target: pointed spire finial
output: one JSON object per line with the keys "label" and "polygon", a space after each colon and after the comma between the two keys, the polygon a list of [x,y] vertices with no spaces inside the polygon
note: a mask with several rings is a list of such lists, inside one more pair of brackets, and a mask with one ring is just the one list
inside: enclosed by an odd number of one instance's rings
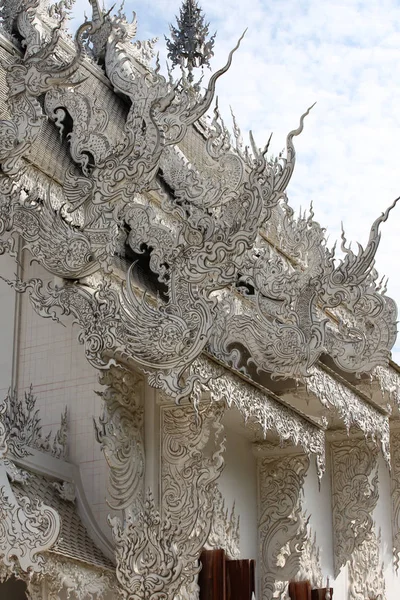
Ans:
{"label": "pointed spire finial", "polygon": [[189,83],[193,83],[193,69],[206,66],[210,67],[209,61],[213,54],[215,35],[209,37],[209,23],[205,23],[205,18],[202,10],[199,6],[197,0],[184,0],[180,10],[180,16],[176,17],[177,27],[170,25],[171,39],[166,38],[168,53],[168,57],[172,62],[172,66],[180,65],[182,69],[188,69],[188,75],[187,79]]}

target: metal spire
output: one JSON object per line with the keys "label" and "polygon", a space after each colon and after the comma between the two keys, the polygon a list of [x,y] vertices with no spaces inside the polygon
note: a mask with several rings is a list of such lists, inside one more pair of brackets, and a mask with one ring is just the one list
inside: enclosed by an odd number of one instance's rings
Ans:
{"label": "metal spire", "polygon": [[180,10],[180,16],[176,17],[177,27],[170,25],[171,39],[166,38],[168,53],[168,57],[172,62],[172,66],[180,65],[182,69],[188,68],[188,78],[189,83],[193,83],[193,69],[205,66],[210,67],[209,61],[213,54],[215,34],[209,38],[209,23],[205,23],[205,18],[202,10],[198,5],[197,0],[184,0]]}

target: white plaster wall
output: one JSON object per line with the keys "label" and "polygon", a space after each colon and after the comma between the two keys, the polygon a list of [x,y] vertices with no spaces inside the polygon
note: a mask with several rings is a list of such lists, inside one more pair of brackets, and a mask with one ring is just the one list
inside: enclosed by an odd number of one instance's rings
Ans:
{"label": "white plaster wall", "polygon": [[[15,295],[15,292],[2,280],[0,280],[0,381],[0,399],[3,399],[12,383],[13,344],[14,338]],[[15,261],[7,255],[0,256],[0,273],[4,278],[12,279],[15,277],[16,267]]]}
{"label": "white plaster wall", "polygon": [[226,438],[225,468],[218,482],[219,487],[229,511],[234,501],[236,514],[240,516],[240,544],[241,558],[257,559],[258,550],[257,539],[257,484],[256,461],[252,451],[252,445],[246,438],[228,428],[225,428]]}
{"label": "white plaster wall", "polygon": [[[51,430],[55,432],[58,428],[64,407],[68,406],[70,452],[69,460],[80,467],[84,490],[97,522],[105,534],[110,538],[110,529],[107,523],[107,515],[111,512],[106,502],[107,470],[106,462],[94,435],[93,418],[101,415],[102,400],[94,392],[102,388],[98,383],[98,371],[89,365],[86,359],[83,347],[77,340],[79,330],[77,326],[72,327],[72,318],[61,318],[66,327],[51,320],[38,316],[32,308],[27,294],[22,294],[19,349],[18,390],[21,396],[32,383],[45,434]],[[40,277],[46,283],[51,280],[49,274],[37,264],[28,267],[29,261],[25,257],[23,278]]]}

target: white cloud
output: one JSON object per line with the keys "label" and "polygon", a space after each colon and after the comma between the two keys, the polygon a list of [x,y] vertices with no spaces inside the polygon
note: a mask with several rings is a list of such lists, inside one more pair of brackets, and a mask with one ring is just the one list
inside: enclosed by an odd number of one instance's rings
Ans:
{"label": "white cloud", "polygon": [[[217,91],[225,121],[229,122],[229,104],[233,108],[243,131],[252,129],[260,146],[266,141],[270,131],[274,132],[272,150],[277,153],[284,145],[286,133],[297,126],[300,114],[316,100],[316,105],[307,119],[304,132],[296,141],[297,165],[289,190],[289,198],[293,208],[306,207],[313,199],[316,218],[327,228],[332,243],[340,235],[340,225],[343,220],[348,238],[366,243],[371,223],[400,193],[400,172],[397,148],[400,129],[400,7],[397,0],[248,0],[244,2],[237,0],[203,0],[201,4],[211,24],[210,31],[218,30],[213,70],[220,66],[246,26],[248,31],[229,72],[218,83]],[[179,9],[180,0],[138,0],[126,3],[125,10],[136,9],[139,22],[139,38],[160,36],[160,56],[165,57],[163,37]],[[400,205],[382,227],[382,240],[377,261],[378,272],[389,276],[389,293],[400,303],[400,280],[397,265],[400,254]],[[400,362],[400,342],[394,356]]]}

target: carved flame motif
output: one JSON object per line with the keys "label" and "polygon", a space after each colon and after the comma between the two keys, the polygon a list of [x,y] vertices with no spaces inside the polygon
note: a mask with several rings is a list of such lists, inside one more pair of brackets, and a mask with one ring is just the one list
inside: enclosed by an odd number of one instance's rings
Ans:
{"label": "carved flame motif", "polygon": [[[50,507],[39,501],[33,502],[21,492],[14,492],[9,480],[29,485],[27,474],[16,466],[8,456],[8,452],[17,450],[17,455],[22,456],[26,455],[19,449],[15,439],[14,422],[10,420],[9,407],[6,401],[0,403],[0,558],[8,572],[15,572],[17,568],[23,571],[41,572],[44,564],[42,553],[50,549],[57,540],[60,530],[60,519],[58,513]],[[27,422],[22,421],[19,425],[28,425],[26,435],[36,437],[40,434],[40,422],[29,416]]]}

